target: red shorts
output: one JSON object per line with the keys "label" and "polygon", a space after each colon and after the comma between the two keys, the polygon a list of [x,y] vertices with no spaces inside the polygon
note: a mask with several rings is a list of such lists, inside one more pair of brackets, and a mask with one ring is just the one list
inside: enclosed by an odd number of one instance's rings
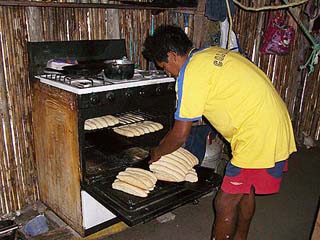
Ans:
{"label": "red shorts", "polygon": [[250,193],[251,187],[254,187],[256,194],[270,194],[279,192],[281,180],[282,180],[283,172],[287,171],[288,167],[288,162],[286,159],[285,161],[277,162],[273,168],[261,169],[244,169],[237,167],[233,165],[229,162],[226,167],[226,171],[221,188],[224,192],[232,194],[237,194]]}

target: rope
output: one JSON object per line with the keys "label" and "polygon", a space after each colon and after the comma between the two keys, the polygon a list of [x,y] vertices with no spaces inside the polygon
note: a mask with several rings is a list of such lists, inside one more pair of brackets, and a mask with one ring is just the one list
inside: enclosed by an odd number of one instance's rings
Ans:
{"label": "rope", "polygon": [[308,74],[311,74],[314,70],[314,64],[315,66],[318,62],[318,56],[320,53],[320,44],[317,44],[312,46],[312,51],[307,61],[304,65],[300,66],[300,69],[304,69],[308,67],[306,66],[309,66],[309,70]]}
{"label": "rope", "polygon": [[257,8],[255,7],[249,7],[245,6],[236,0],[233,0],[233,2],[241,8],[242,8],[249,11],[258,11],[271,10],[282,9],[297,6],[307,2],[309,0],[303,0],[291,3],[286,3],[285,5],[271,6],[266,6]]}
{"label": "rope", "polygon": [[229,50],[231,42],[232,25],[232,19],[231,12],[229,4],[229,0],[226,0],[226,4],[228,12],[229,27],[228,32],[227,48],[227,50]]}
{"label": "rope", "polygon": [[[306,63],[300,67],[301,70],[307,68],[307,66],[309,66],[309,70],[308,75],[310,75],[314,70],[314,64],[315,66],[318,62],[318,56],[320,52],[320,45],[316,40],[314,37],[308,30],[294,12],[292,7],[289,7],[289,11],[291,15],[297,23],[301,29],[304,34],[306,35],[307,39],[311,42],[312,46],[311,45],[312,51]],[[287,4],[289,2],[286,0],[281,0]]]}

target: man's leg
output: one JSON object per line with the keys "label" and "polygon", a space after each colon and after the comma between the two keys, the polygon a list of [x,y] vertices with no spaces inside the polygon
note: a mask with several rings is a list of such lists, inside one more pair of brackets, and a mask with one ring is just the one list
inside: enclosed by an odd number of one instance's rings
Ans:
{"label": "man's leg", "polygon": [[247,239],[247,237],[249,230],[250,224],[255,211],[255,196],[254,189],[252,186],[250,193],[251,194],[244,194],[241,199],[240,202],[239,206],[238,217],[235,236],[234,235],[234,240],[243,240]]}
{"label": "man's leg", "polygon": [[236,230],[236,227],[238,219],[238,214],[240,201],[244,194],[230,194],[224,192],[220,189],[215,199],[214,205],[215,209],[215,217],[214,226],[213,232],[215,240],[233,239],[234,234]]}

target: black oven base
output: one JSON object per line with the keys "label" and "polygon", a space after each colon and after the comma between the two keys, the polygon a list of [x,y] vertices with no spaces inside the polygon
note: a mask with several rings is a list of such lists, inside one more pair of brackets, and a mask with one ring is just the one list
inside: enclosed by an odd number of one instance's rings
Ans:
{"label": "black oven base", "polygon": [[157,182],[155,190],[149,193],[148,197],[144,198],[139,198],[117,190],[113,190],[111,186],[115,176],[109,177],[105,180],[98,181],[91,184],[85,184],[81,187],[99,202],[116,215],[129,226],[133,226],[139,223],[147,222],[185,204],[193,202],[202,196],[212,191],[216,191],[220,185],[222,180],[221,176],[214,173],[214,169],[212,169],[201,167],[195,167],[198,174],[199,181],[196,183],[182,182],[184,183],[172,183],[160,181]]}

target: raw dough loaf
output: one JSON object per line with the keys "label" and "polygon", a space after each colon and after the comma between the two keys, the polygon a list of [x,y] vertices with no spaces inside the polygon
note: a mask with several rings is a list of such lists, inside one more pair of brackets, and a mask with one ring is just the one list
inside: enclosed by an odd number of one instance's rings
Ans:
{"label": "raw dough loaf", "polygon": [[130,125],[129,125],[122,127],[122,129],[128,131],[132,132],[134,136],[140,136],[141,135],[139,131]]}
{"label": "raw dough loaf", "polygon": [[181,147],[176,151],[180,152],[185,155],[189,157],[189,159],[191,159],[194,165],[195,165],[199,164],[199,160],[191,153],[187,150]]}
{"label": "raw dough loaf", "polygon": [[154,174],[146,170],[139,168],[133,168],[129,167],[125,171],[119,172],[114,181],[111,188],[116,189],[136,196],[145,197],[148,195],[149,191],[151,191],[155,188],[155,184],[157,180],[157,179]]}
{"label": "raw dough loaf", "polygon": [[132,195],[138,196],[141,197],[146,197],[148,196],[148,192],[144,190],[129,184],[125,182],[120,181],[116,181],[112,184],[112,188],[118,190],[128,193]]}
{"label": "raw dough loaf", "polygon": [[167,156],[162,156],[157,162],[163,161],[161,162],[167,162],[174,165],[179,168],[185,173],[187,173],[190,168],[188,164],[183,161],[182,161],[179,159],[178,161]]}
{"label": "raw dough loaf", "polygon": [[89,119],[88,118],[85,122],[85,130],[92,130],[104,128],[111,126],[113,126],[119,123],[119,120],[115,117],[111,115],[107,115],[105,116]]}
{"label": "raw dough loaf", "polygon": [[182,158],[180,158],[172,154],[169,154],[161,157],[168,161],[177,163],[184,166],[187,170],[191,169],[193,166],[190,162]]}
{"label": "raw dough loaf", "polygon": [[93,130],[98,129],[98,126],[97,126],[95,121],[92,119],[88,119],[85,121],[85,125],[86,124],[91,126],[91,129],[89,130]]}
{"label": "raw dough loaf", "polygon": [[199,160],[195,156],[186,150],[181,148],[172,153],[161,157],[158,161],[154,162],[149,166],[150,170],[154,173],[159,180],[180,182],[182,181],[197,182],[198,180],[197,173],[193,168]]}
{"label": "raw dough loaf", "polygon": [[99,130],[100,129],[103,128],[108,127],[108,124],[104,119],[100,118],[93,118],[92,121],[94,121]]}
{"label": "raw dough loaf", "polygon": [[163,125],[161,123],[150,121],[144,121],[144,123],[149,124],[155,128],[156,129],[158,130],[156,131],[163,129]]}
{"label": "raw dough loaf", "polygon": [[189,166],[193,167],[194,165],[193,161],[188,157],[180,152],[176,151],[175,151],[170,154],[172,157],[179,158],[188,163]]}
{"label": "raw dough loaf", "polygon": [[172,182],[177,182],[177,179],[175,177],[168,173],[163,172],[159,172],[155,171],[154,174],[158,180]]}
{"label": "raw dough loaf", "polygon": [[117,133],[118,134],[128,137],[134,137],[134,133],[125,129],[119,127],[117,128],[113,128],[113,131]]}
{"label": "raw dough loaf", "polygon": [[96,126],[92,123],[90,121],[86,120],[84,125],[84,129],[87,130],[92,130],[96,129]]}
{"label": "raw dough loaf", "polygon": [[181,174],[181,173],[164,166],[157,164],[152,164],[148,167],[154,172],[161,173],[167,173],[171,175],[178,182],[184,181],[185,177],[185,175]]}
{"label": "raw dough loaf", "polygon": [[125,171],[130,171],[139,172],[144,174],[148,176],[152,179],[153,179],[154,183],[158,182],[157,181],[157,179],[153,173],[147,170],[140,168],[127,167]]}
{"label": "raw dough loaf", "polygon": [[117,180],[118,179],[131,185],[135,186],[144,190],[149,190],[149,188],[147,184],[137,177],[129,174],[125,175],[121,175],[120,172],[117,176]]}
{"label": "raw dough loaf", "polygon": [[119,123],[119,120],[115,117],[111,115],[108,115],[101,117],[107,122],[108,126],[113,126]]}
{"label": "raw dough loaf", "polygon": [[182,169],[179,167],[178,167],[172,163],[170,162],[164,161],[160,158],[159,160],[151,164],[154,165],[160,165],[168,168],[181,174],[182,175],[184,175],[188,173],[188,170]]}
{"label": "raw dough loaf", "polygon": [[146,128],[149,132],[153,132],[158,131],[156,129],[149,124],[147,124],[143,122],[139,124],[141,125],[140,126],[144,128],[145,130]]}
{"label": "raw dough loaf", "polygon": [[196,171],[193,169],[192,169],[186,174],[185,179],[185,181],[192,182],[196,182],[198,181],[198,177]]}
{"label": "raw dough loaf", "polygon": [[151,132],[150,131],[148,128],[144,127],[139,123],[134,125],[136,126],[135,127],[139,128],[140,129],[145,133],[143,134],[147,134]]}
{"label": "raw dough loaf", "polygon": [[[154,188],[154,184],[152,180],[149,179],[149,177],[147,177],[142,173],[135,172],[129,171],[122,171],[124,172],[119,172],[118,176],[131,176],[135,178],[136,179],[143,181],[143,183],[147,186],[147,190],[153,189]],[[134,185],[133,183],[132,185]],[[143,187],[142,189],[144,189]]]}

